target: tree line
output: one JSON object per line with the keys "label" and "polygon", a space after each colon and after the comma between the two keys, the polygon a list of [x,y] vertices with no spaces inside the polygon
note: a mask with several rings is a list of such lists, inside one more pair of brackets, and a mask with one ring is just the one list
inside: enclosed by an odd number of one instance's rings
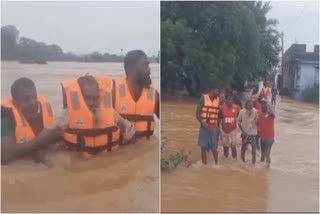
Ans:
{"label": "tree line", "polygon": [[[123,62],[125,56],[115,54],[94,52],[89,54],[77,55],[71,52],[64,53],[61,47],[55,44],[50,45],[40,42],[34,40],[26,37],[20,37],[20,33],[16,27],[11,25],[1,27],[1,60],[18,61],[22,63],[46,63],[46,61],[66,61],[89,62]],[[148,58],[152,62],[159,63],[159,54]]]}
{"label": "tree line", "polygon": [[271,75],[274,67],[278,61],[278,56],[280,49],[279,40],[280,36],[278,31],[273,28],[277,25],[278,21],[274,19],[267,19],[266,15],[271,9],[270,2],[210,2],[206,1],[192,2],[179,2],[161,1],[161,89],[174,91],[183,87],[188,91],[189,95],[196,95],[207,89],[209,85],[214,84],[218,86],[227,85],[240,89],[243,88],[245,81],[255,81],[262,80]]}

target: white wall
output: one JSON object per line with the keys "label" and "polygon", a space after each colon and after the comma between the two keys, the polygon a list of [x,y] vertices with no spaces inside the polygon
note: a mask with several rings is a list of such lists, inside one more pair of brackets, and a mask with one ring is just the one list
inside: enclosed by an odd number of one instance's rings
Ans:
{"label": "white wall", "polygon": [[300,96],[303,91],[307,88],[314,85],[314,84],[317,80],[316,79],[320,76],[316,75],[316,70],[314,65],[312,64],[301,64],[303,63],[299,64],[300,68],[299,74],[300,72],[300,78],[297,82],[297,86],[299,87],[299,91],[296,96]]}

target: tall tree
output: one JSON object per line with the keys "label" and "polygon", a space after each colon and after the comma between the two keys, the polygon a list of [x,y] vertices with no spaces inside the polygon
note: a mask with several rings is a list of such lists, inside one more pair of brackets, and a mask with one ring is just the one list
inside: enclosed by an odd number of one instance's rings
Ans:
{"label": "tall tree", "polygon": [[17,27],[10,25],[8,25],[1,28],[1,59],[4,60],[15,60],[17,56],[17,43],[19,36],[19,31],[15,28]]}
{"label": "tall tree", "polygon": [[268,3],[242,2],[161,2],[161,78],[162,88],[176,88],[183,84],[191,96],[207,89],[209,85],[213,84],[218,85],[232,85],[241,88],[246,80],[256,80],[264,77],[275,63],[277,56],[277,45],[278,39],[276,34],[274,34],[274,29],[270,28],[271,24],[276,24],[270,20],[266,20],[265,16],[268,11]]}

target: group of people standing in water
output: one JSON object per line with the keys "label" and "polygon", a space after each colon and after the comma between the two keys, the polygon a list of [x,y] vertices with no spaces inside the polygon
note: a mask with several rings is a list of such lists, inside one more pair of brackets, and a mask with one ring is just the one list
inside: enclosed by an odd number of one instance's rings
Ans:
{"label": "group of people standing in water", "polygon": [[[245,100],[244,108],[240,99],[237,94],[237,90],[224,89],[212,87],[207,94],[202,95],[198,103],[196,113],[196,117],[200,124],[198,144],[201,149],[201,158],[203,164],[207,164],[207,152],[211,151],[216,164],[218,164],[218,148],[219,140],[222,144],[224,157],[228,158],[230,148],[232,158],[237,159],[237,140],[238,127],[241,132],[241,160],[245,162],[245,155],[248,145],[251,145],[252,160],[252,164],[256,164],[256,152],[261,150],[261,162],[266,161],[266,166],[269,167],[271,162],[270,157],[271,150],[275,137],[275,131],[274,124],[275,116],[274,109],[277,91],[274,85],[270,90],[270,81],[265,82],[261,91],[257,86],[254,88],[250,98]],[[271,96],[271,103],[269,102]]]}
{"label": "group of people standing in water", "polygon": [[160,118],[159,105],[159,94],[150,77],[151,71],[148,58],[142,50],[134,50],[127,53],[124,60],[124,68],[125,76],[113,78],[106,75],[98,76],[86,75],[63,80],[61,84],[62,88],[63,106],[62,114],[57,118],[53,113],[49,100],[45,96],[37,94],[36,85],[30,78],[22,77],[15,80],[11,87],[11,98],[1,100],[1,164],[6,164],[23,157],[32,157],[37,161],[51,168],[54,164],[48,159],[46,154],[51,145],[58,142],[65,150],[78,152],[84,158],[89,158],[95,155],[107,153],[115,150],[119,147],[130,143],[134,143],[139,139],[149,139],[153,136],[155,125],[154,115]]}

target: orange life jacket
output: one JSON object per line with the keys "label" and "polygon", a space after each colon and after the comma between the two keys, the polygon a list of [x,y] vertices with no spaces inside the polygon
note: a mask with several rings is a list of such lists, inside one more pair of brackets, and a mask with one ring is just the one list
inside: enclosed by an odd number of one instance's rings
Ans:
{"label": "orange life jacket", "polygon": [[206,119],[209,124],[213,124],[217,125],[218,120],[219,108],[220,102],[219,97],[215,98],[212,102],[208,94],[205,94],[203,95],[204,99],[204,104],[201,110],[201,119]]}
{"label": "orange life jacket", "polygon": [[100,92],[99,97],[99,110],[98,108],[99,117],[98,121],[94,122],[94,115],[88,107],[84,99],[77,79],[66,80],[62,84],[66,96],[66,100],[69,118],[69,125],[64,134],[64,141],[67,146],[83,152],[83,155],[88,157],[98,153],[112,150],[118,148],[119,145],[120,129],[116,126],[113,112],[112,99],[112,79],[105,77],[96,77],[99,87]]}
{"label": "orange life jacket", "polygon": [[[19,144],[29,142],[34,139],[36,135],[33,131],[30,125],[23,115],[14,104],[12,100],[8,99],[6,99],[1,101],[1,105],[6,108],[8,108],[12,110],[15,121],[15,133],[16,143]],[[39,95],[38,98],[39,104],[41,105],[43,122],[43,126],[44,128],[49,126],[53,123],[54,119],[54,118],[50,103],[48,101],[44,96]]]}
{"label": "orange life jacket", "polygon": [[262,88],[263,92],[264,99],[265,97],[266,99],[269,95],[269,87],[267,86],[268,87],[263,86],[263,90]]}
{"label": "orange life jacket", "polygon": [[[114,86],[115,110],[124,118],[134,123],[134,126],[136,130],[136,134],[137,138],[146,138],[148,139],[153,136],[155,125],[154,116],[156,100],[156,92],[155,88],[153,84],[148,88],[144,88],[138,101],[136,103],[131,95],[126,78],[121,77],[114,79]],[[128,142],[122,141],[123,145]]]}

